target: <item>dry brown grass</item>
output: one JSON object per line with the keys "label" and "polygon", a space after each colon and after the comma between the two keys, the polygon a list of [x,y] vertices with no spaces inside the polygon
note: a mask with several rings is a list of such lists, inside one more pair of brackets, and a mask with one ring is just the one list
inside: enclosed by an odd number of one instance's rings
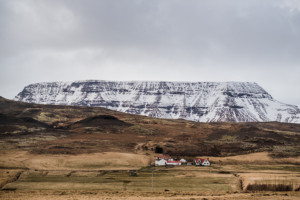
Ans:
{"label": "dry brown grass", "polygon": [[0,188],[1,188],[7,184],[12,182],[16,181],[19,176],[20,176],[23,171],[22,170],[6,169],[0,169]]}
{"label": "dry brown grass", "polygon": [[5,168],[25,168],[39,170],[79,170],[84,169],[103,170],[107,170],[138,169],[145,166],[149,165],[150,159],[148,156],[135,154],[125,153],[110,152],[102,153],[84,154],[76,155],[45,155],[33,154],[23,151],[12,151],[4,154],[0,154],[0,167]]}
{"label": "dry brown grass", "polygon": [[246,200],[272,200],[276,199],[285,200],[298,200],[300,197],[300,193],[275,192],[251,193],[229,193],[221,194],[216,191],[214,192],[187,192],[177,193],[170,192],[150,193],[124,191],[114,192],[106,192],[91,190],[78,190],[60,191],[45,190],[41,191],[0,191],[0,196],[1,200],[22,200],[26,199],[35,200],[54,200],[52,199],[61,200],[69,199],[72,200],[137,200],[141,200],[139,199],[148,200],[206,200],[235,200],[239,199]]}
{"label": "dry brown grass", "polygon": [[214,163],[232,164],[236,165],[245,164],[254,164],[256,163],[257,165],[264,164],[264,165],[269,164],[292,164],[299,165],[300,163],[300,156],[296,157],[280,158],[274,158],[270,157],[268,152],[261,152],[257,153],[254,153],[242,155],[235,156],[221,157],[210,157],[210,160]]}
{"label": "dry brown grass", "polygon": [[242,173],[244,174],[239,174],[243,184],[243,190],[246,191],[298,191],[300,188],[300,173],[285,173],[281,174],[277,173]]}
{"label": "dry brown grass", "polygon": [[[135,154],[110,152],[101,154],[65,155],[37,155],[24,152],[11,152],[11,154],[6,154],[6,160],[12,164],[18,163],[31,169],[24,172],[21,176],[18,181],[8,184],[4,187],[5,191],[0,191],[0,199],[150,199],[225,199],[298,199],[300,196],[299,192],[272,193],[268,192],[244,193],[240,190],[241,186],[239,180],[243,181],[243,188],[246,189],[257,185],[278,184],[293,185],[293,190],[296,190],[299,185],[300,172],[269,169],[269,167],[278,168],[278,164],[257,166],[256,163],[267,157],[267,154],[251,154],[241,157],[237,157],[236,160],[241,161],[252,159],[252,164],[246,165],[242,165],[214,164],[210,167],[183,166],[171,168],[157,167],[154,173],[154,193],[151,193],[151,170],[147,168],[137,172],[137,176],[130,176],[130,170],[137,170],[136,165],[146,166],[152,156],[139,155]],[[256,167],[264,167],[267,169],[263,170]],[[3,163],[3,153],[0,158]]]}

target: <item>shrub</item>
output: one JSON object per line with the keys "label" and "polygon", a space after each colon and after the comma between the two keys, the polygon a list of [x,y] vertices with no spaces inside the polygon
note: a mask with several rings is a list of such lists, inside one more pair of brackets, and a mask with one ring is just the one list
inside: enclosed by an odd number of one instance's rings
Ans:
{"label": "shrub", "polygon": [[251,191],[293,191],[293,184],[259,184],[255,183],[253,184],[249,184],[246,189],[246,190]]}

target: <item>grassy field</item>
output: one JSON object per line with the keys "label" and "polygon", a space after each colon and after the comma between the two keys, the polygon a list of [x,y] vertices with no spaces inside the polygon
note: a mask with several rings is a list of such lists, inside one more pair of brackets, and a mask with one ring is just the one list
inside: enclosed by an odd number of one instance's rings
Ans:
{"label": "grassy field", "polygon": [[[0,171],[2,187],[0,194],[0,199],[122,199],[216,199],[300,199],[300,176],[299,165],[291,163],[279,165],[273,162],[262,164],[256,164],[269,154],[262,153],[250,154],[244,156],[212,158],[213,165],[209,167],[183,166],[171,167],[149,167],[152,156],[124,153],[108,152],[101,154],[63,155],[32,155],[28,153],[15,152],[15,157],[5,154],[12,164],[23,163],[23,168],[15,169],[5,167],[3,157]],[[234,164],[219,161],[220,159],[224,161],[228,160],[235,160]],[[244,162],[252,158],[253,163]],[[64,165],[55,165],[58,161]],[[288,191],[275,191],[283,189]],[[83,166],[79,163],[87,163]]]}
{"label": "grassy field", "polygon": [[[234,166],[221,166],[218,165],[210,167],[180,166],[171,168],[159,167],[145,167],[139,170],[82,170],[78,171],[62,170],[24,170],[16,181],[6,184],[0,192],[0,199],[105,199],[179,199],[272,199],[300,199],[300,191],[285,191],[281,192],[260,190],[252,191],[255,186],[265,184],[284,184],[288,185],[292,183],[296,187],[292,190],[299,189],[300,177],[300,172],[268,170],[266,171],[252,169],[252,172],[243,173],[242,171],[237,174],[227,171],[229,168],[234,169]],[[2,174],[13,171],[2,169]],[[16,174],[18,170],[13,170]]]}
{"label": "grassy field", "polygon": [[[33,171],[29,170],[24,172],[17,181],[6,185],[3,189],[6,190],[88,190],[97,190],[109,192],[126,191],[131,191],[152,192],[152,169],[145,169],[137,172],[133,176],[131,171],[53,171]],[[205,192],[209,191],[230,192],[239,191],[239,180],[231,174],[211,173],[202,170],[195,167],[189,167],[184,170],[178,170],[175,168],[169,169],[153,168],[153,192],[160,192],[168,191],[177,192],[194,192],[201,191]]]}

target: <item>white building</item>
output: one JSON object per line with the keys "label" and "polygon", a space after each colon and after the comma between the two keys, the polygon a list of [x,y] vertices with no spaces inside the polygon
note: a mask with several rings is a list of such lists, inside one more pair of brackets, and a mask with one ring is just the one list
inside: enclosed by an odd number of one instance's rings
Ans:
{"label": "white building", "polygon": [[167,161],[165,159],[161,159],[159,160],[155,160],[155,166],[166,166],[167,165]]}
{"label": "white building", "polygon": [[194,161],[195,165],[200,166],[210,166],[210,163],[208,157],[207,159],[199,158],[195,158]]}
{"label": "white building", "polygon": [[181,162],[179,161],[168,160],[166,164],[169,165],[174,165],[172,166],[176,165],[175,166],[181,165]]}
{"label": "white building", "polygon": [[202,163],[203,166],[210,166],[210,163],[208,159],[205,159]]}

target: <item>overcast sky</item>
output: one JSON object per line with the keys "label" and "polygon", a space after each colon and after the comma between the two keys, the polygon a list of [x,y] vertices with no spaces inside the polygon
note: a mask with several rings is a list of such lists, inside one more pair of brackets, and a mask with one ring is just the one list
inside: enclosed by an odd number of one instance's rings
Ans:
{"label": "overcast sky", "polygon": [[271,94],[276,100],[300,106],[300,0],[0,0],[0,95],[11,99],[27,85],[32,83],[50,81],[67,81],[93,79],[100,80],[152,80],[175,81],[243,81],[256,82]]}

